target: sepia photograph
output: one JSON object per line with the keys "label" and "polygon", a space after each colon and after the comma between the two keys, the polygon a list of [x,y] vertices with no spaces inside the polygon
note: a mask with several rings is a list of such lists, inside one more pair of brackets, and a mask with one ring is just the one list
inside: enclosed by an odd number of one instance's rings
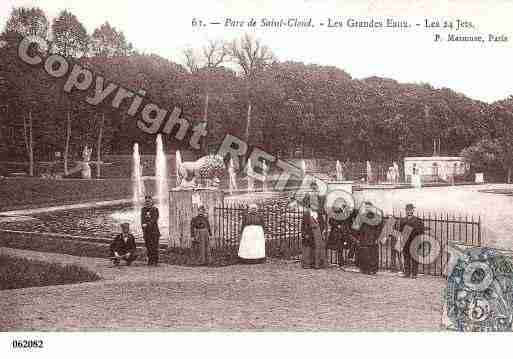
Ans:
{"label": "sepia photograph", "polygon": [[[444,340],[459,332],[512,332],[513,328],[513,37],[513,1],[398,0],[169,1],[3,0],[0,4],[0,330],[7,354],[44,351],[61,334],[85,348],[86,336],[107,331],[121,347],[108,355],[129,355],[134,331],[151,341],[170,334],[177,346],[182,334],[264,333],[271,342],[286,332],[296,342],[325,339],[328,354],[313,349],[310,355],[350,355],[333,345],[335,338],[358,342],[362,349],[373,335],[385,348],[389,334],[397,347],[420,332]],[[238,356],[258,354],[258,337],[249,337]],[[512,337],[493,337],[505,344]],[[90,343],[103,343],[101,338],[91,337]]]}

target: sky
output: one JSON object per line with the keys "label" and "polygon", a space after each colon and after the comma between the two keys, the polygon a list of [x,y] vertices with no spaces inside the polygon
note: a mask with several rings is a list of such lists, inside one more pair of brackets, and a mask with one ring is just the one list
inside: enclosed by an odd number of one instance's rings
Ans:
{"label": "sky", "polygon": [[[391,78],[401,82],[428,83],[437,88],[448,87],[474,99],[491,102],[513,95],[513,20],[513,1],[507,0],[312,0],[251,1],[241,0],[172,0],[125,0],[1,0],[0,5],[0,25],[2,29],[12,8],[19,6],[37,6],[43,9],[51,21],[63,8],[73,12],[84,25],[89,33],[106,21],[122,31],[139,51],[157,54],[178,63],[184,63],[183,50],[187,47],[200,48],[210,40],[232,40],[248,32],[267,44],[280,61],[296,61],[336,66],[346,71],[354,78],[377,76]],[[447,19],[471,21],[475,26],[471,34],[482,34],[487,40],[490,33],[508,36],[509,42],[464,43],[434,42],[434,33],[441,33],[444,37],[449,33],[459,34],[455,31],[420,28],[414,24],[424,24],[426,18],[431,21]],[[383,20],[390,17],[396,20],[406,20],[415,25],[406,31],[394,29],[382,30],[341,28],[335,29],[317,25],[331,18],[345,22],[349,18],[364,20],[376,19]],[[259,21],[263,18],[312,18],[315,27],[307,29],[287,28],[232,28],[223,26],[227,17],[236,20],[247,20],[252,17]],[[193,27],[192,18],[223,24]]]}

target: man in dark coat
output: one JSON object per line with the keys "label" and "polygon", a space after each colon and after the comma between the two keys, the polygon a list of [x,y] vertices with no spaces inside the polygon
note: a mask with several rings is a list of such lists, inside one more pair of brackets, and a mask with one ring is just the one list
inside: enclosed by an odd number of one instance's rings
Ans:
{"label": "man in dark coat", "polygon": [[198,252],[199,263],[207,266],[210,261],[210,257],[209,238],[211,235],[211,231],[210,224],[208,218],[206,214],[206,210],[204,206],[200,206],[198,209],[198,215],[192,218],[191,223],[191,234],[195,248],[197,254]]}
{"label": "man in dark coat", "polygon": [[417,277],[418,271],[418,262],[414,256],[412,256],[412,251],[414,251],[418,248],[411,248],[413,240],[418,236],[424,233],[424,225],[421,219],[414,215],[414,204],[407,204],[405,208],[406,216],[399,221],[399,230],[402,234],[406,234],[404,241],[402,250],[404,266],[404,273],[403,277],[410,277],[414,279]]}
{"label": "man in dark coat", "polygon": [[135,238],[130,232],[129,227],[129,223],[122,223],[121,226],[122,232],[118,234],[110,245],[110,256],[112,259],[114,265],[119,265],[121,259],[126,261],[126,264],[129,266],[137,257],[136,253],[135,255],[136,249]]}
{"label": "man in dark coat", "polygon": [[327,266],[326,250],[326,246],[323,235],[326,226],[325,224],[324,217],[314,210],[308,209],[303,212],[303,217],[301,229],[302,233],[302,264],[303,268],[312,268],[312,264],[315,269],[319,269]]}
{"label": "man in dark coat", "polygon": [[315,211],[324,216],[326,213],[325,209],[326,197],[320,194],[319,188],[316,182],[312,182],[310,185],[310,192],[306,193],[303,199],[303,203],[304,207],[309,208],[314,211]]}
{"label": "man in dark coat", "polygon": [[341,266],[346,263],[347,260],[353,258],[355,253],[355,239],[356,233],[351,227],[355,217],[356,217],[356,211],[345,204],[343,205],[339,205],[334,208],[332,214],[328,215],[329,233],[327,243],[327,248],[337,252],[338,258],[338,265]]}
{"label": "man in dark coat", "polygon": [[148,265],[158,265],[159,247],[159,241],[160,233],[158,225],[159,213],[158,209],[153,205],[152,197],[147,195],[145,198],[145,204],[141,211],[141,222],[144,240],[147,250],[148,261]]}

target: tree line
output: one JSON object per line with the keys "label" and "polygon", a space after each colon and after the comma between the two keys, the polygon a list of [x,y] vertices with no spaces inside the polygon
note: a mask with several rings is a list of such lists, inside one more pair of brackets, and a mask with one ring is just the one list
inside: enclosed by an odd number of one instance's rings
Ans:
{"label": "tree line", "polygon": [[[399,83],[392,79],[376,77],[357,79],[338,67],[278,60],[270,48],[248,34],[229,42],[210,42],[201,47],[183,49],[183,65],[157,55],[141,53],[126,39],[122,31],[106,22],[89,34],[76,16],[65,9],[50,23],[42,9],[14,7],[1,35],[0,60],[0,151],[2,159],[49,160],[56,150],[64,153],[65,160],[77,158],[85,144],[92,146],[96,154],[129,154],[134,142],[139,142],[144,153],[154,152],[154,137],[143,133],[122,109],[116,110],[106,106],[92,107],[80,100],[80,94],[62,92],[63,80],[51,78],[42,71],[22,63],[17,54],[17,44],[22,36],[37,35],[48,40],[50,51],[70,58],[102,75],[108,80],[136,91],[143,91],[146,97],[163,108],[181,107],[184,117],[194,122],[203,121],[207,123],[208,134],[198,156],[217,146],[228,132],[280,157],[334,158],[344,161],[367,161],[384,162],[401,161],[403,157],[433,154],[433,139],[440,139],[442,155],[464,155],[476,171],[490,171],[504,177],[513,164],[513,97],[490,104],[471,99],[448,88],[436,89],[426,83]],[[183,146],[170,136],[167,140],[167,148],[172,151]]]}

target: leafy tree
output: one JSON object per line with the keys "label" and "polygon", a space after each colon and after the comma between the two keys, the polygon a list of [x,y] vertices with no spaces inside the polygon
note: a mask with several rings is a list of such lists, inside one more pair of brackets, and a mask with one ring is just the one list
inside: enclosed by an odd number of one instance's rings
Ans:
{"label": "leafy tree", "polygon": [[484,172],[486,176],[493,178],[502,173],[501,152],[501,148],[500,143],[496,140],[485,138],[470,146],[462,150],[460,154],[471,167],[472,172]]}
{"label": "leafy tree", "polygon": [[508,106],[508,99],[505,102],[494,104],[491,110],[492,112],[492,116],[495,120],[494,123],[496,130],[496,139],[500,147],[499,156],[501,162],[507,174],[507,182],[511,184],[511,180],[513,165],[513,108]]}
{"label": "leafy tree", "polygon": [[107,21],[98,28],[95,29],[91,37],[91,49],[94,56],[108,57],[119,56],[128,56],[134,52],[133,45],[127,41],[122,31],[118,31],[115,27],[112,27]]}
{"label": "leafy tree", "polygon": [[[225,44],[217,41],[210,41],[202,50],[202,55],[195,54],[193,49],[189,48],[184,50],[186,66],[189,71],[193,76],[198,77],[203,84],[204,90],[204,100],[203,121],[205,125],[205,130],[210,131],[208,127],[208,112],[210,96],[212,85],[216,80],[216,74],[217,70],[223,63],[228,54],[228,49]],[[202,151],[206,154],[208,145],[208,138],[203,136]]]}
{"label": "leafy tree", "polygon": [[89,37],[85,28],[75,15],[64,9],[53,21],[52,26],[52,30],[53,38],[52,43],[54,51],[66,57],[74,57],[79,58],[87,54],[89,45]]}
{"label": "leafy tree", "polygon": [[242,70],[243,75],[247,83],[247,112],[244,136],[245,141],[248,142],[250,134],[252,103],[254,81],[260,73],[264,71],[275,59],[274,55],[268,47],[264,45],[257,39],[253,39],[249,34],[245,34],[241,39],[233,41],[230,46],[230,53],[233,60],[239,65]]}
{"label": "leafy tree", "polygon": [[44,39],[48,38],[49,23],[44,11],[37,7],[27,8],[29,7],[18,7],[12,9],[10,16],[6,23],[4,31],[7,33],[12,32],[20,34],[22,36],[27,36],[31,35],[38,36]]}

